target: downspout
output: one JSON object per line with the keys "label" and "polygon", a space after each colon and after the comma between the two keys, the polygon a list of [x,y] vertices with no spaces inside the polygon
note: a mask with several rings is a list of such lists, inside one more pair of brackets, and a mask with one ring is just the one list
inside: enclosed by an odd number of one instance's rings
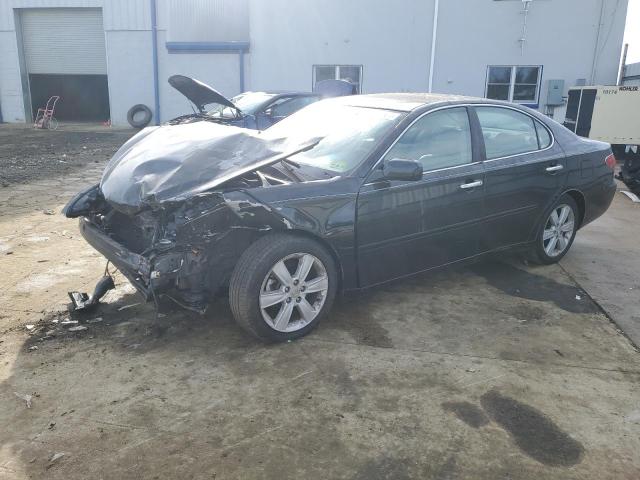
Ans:
{"label": "downspout", "polygon": [[243,93],[245,90],[245,78],[244,57],[244,52],[241,48],[241,50],[239,50],[239,69],[240,93]]}
{"label": "downspout", "polygon": [[430,65],[428,87],[428,92],[432,93],[434,73],[435,54],[436,48],[437,32],[438,24],[439,4],[439,0],[435,0],[434,8],[434,12],[432,32],[431,54],[430,61]]}
{"label": "downspout", "polygon": [[150,0],[151,18],[152,44],[153,68],[154,96],[155,107],[154,109],[155,125],[160,125],[160,108],[159,85],[158,55],[157,46],[157,0]]}
{"label": "downspout", "polygon": [[590,85],[594,85],[599,53],[598,54],[602,25],[603,21],[604,9],[605,0],[601,0],[601,6],[598,27],[594,55],[590,80]]}

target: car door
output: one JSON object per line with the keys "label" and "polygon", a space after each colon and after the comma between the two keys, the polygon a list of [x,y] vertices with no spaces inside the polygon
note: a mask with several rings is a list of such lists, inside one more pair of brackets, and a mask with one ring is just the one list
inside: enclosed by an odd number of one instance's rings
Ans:
{"label": "car door", "polygon": [[[449,263],[476,255],[483,211],[483,167],[473,141],[478,134],[472,132],[467,107],[460,106],[441,109],[423,114],[404,131],[386,153],[362,186],[358,197],[356,230],[359,277],[362,286],[368,286]],[[423,168],[422,179],[414,181],[385,180],[381,169],[385,161],[398,158],[421,161]]]}
{"label": "car door", "polygon": [[555,144],[551,132],[539,121],[519,109],[503,106],[474,106],[482,133],[485,156],[485,211],[486,217],[480,250],[487,251],[527,242],[533,239],[535,228],[554,197],[564,184],[566,177],[564,154],[559,145]]}

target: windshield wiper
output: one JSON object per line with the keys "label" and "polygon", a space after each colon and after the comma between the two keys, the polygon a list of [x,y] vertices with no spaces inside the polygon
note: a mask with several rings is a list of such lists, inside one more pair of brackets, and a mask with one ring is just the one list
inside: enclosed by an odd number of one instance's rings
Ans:
{"label": "windshield wiper", "polygon": [[283,166],[291,175],[294,179],[294,180],[299,181],[298,182],[302,180],[300,176],[293,170],[292,166],[296,168],[300,168],[300,164],[288,158],[283,158],[279,161]]}

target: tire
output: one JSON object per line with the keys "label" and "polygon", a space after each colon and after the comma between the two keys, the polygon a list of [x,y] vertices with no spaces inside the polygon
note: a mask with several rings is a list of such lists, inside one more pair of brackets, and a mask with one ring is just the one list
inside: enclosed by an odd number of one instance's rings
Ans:
{"label": "tire", "polygon": [[[152,112],[146,105],[140,104],[135,105],[128,111],[127,116],[128,123],[135,128],[143,128],[147,126],[150,122],[152,118]],[[135,115],[141,112],[145,114],[142,118],[135,120]]]}
{"label": "tire", "polygon": [[[538,229],[535,242],[530,251],[530,257],[534,262],[545,265],[556,263],[564,257],[571,247],[576,235],[580,211],[574,199],[570,195],[566,194],[561,196],[551,209],[547,211]],[[559,225],[554,225],[551,217],[555,214],[556,220],[564,222]],[[565,221],[562,217],[565,212],[567,216]],[[555,235],[550,238],[547,237],[555,232]],[[568,229],[571,223],[570,232]]]}
{"label": "tire", "polygon": [[[331,308],[336,294],[338,277],[336,264],[331,254],[316,241],[300,236],[279,233],[265,236],[254,243],[243,253],[232,274],[229,289],[229,299],[232,312],[238,324],[245,330],[264,341],[279,342],[297,339],[311,332]],[[297,275],[303,265],[308,267],[306,276],[295,283]],[[286,272],[282,270],[282,266],[286,267]],[[285,318],[289,314],[289,321]]]}

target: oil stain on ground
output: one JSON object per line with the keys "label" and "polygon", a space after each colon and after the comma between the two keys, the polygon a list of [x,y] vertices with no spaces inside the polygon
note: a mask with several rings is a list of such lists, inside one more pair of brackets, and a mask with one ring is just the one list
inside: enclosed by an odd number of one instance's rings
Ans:
{"label": "oil stain on ground", "polygon": [[490,391],[481,397],[481,403],[484,410],[493,420],[510,433],[518,447],[530,457],[546,465],[553,466],[571,466],[580,462],[584,453],[583,446],[564,432],[547,417],[534,408],[494,391]]}
{"label": "oil stain on ground", "polygon": [[469,402],[446,402],[441,405],[445,411],[454,413],[457,417],[468,425],[474,428],[479,428],[489,423],[489,419],[482,410],[475,405]]}
{"label": "oil stain on ground", "polygon": [[[547,301],[552,302],[561,309],[573,313],[599,313],[598,307],[575,286],[563,284],[543,276],[534,274],[502,262],[486,262],[475,265],[470,270],[482,277],[492,286],[509,295],[536,301]],[[581,296],[580,300],[576,299],[576,295]]]}
{"label": "oil stain on ground", "polygon": [[375,347],[390,348],[394,346],[389,334],[388,330],[381,326],[372,313],[373,309],[370,304],[374,296],[370,293],[356,296],[354,295],[337,303],[332,312],[331,318],[327,324],[331,323],[348,332],[358,344]]}
{"label": "oil stain on ground", "polygon": [[408,466],[409,462],[404,460],[397,459],[390,456],[386,456],[381,458],[368,461],[361,467],[352,480],[408,480],[413,477],[409,474]]}

